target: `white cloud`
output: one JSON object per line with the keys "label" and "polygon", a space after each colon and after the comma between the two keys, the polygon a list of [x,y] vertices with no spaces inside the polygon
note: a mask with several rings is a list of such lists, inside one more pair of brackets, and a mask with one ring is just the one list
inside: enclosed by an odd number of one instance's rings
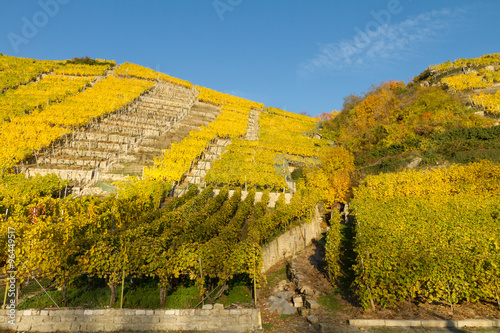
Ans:
{"label": "white cloud", "polygon": [[357,68],[375,64],[383,60],[397,59],[407,54],[413,53],[441,32],[452,27],[453,23],[460,15],[460,10],[443,9],[443,10],[427,12],[398,23],[379,24],[374,20],[368,23],[364,29],[355,28],[356,34],[350,39],[346,39],[320,46],[316,56],[300,64],[297,71],[302,76],[330,70],[338,70],[350,68]]}

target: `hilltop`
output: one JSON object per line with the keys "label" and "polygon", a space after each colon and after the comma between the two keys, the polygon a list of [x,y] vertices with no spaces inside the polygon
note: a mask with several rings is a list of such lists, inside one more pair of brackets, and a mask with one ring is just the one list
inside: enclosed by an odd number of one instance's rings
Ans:
{"label": "hilltop", "polygon": [[472,59],[461,59],[439,65],[431,66],[407,84],[400,82],[390,81],[374,87],[364,95],[350,95],[344,99],[344,108],[331,119],[324,122],[322,127],[325,136],[344,146],[355,154],[357,168],[363,174],[376,174],[382,172],[392,172],[406,168],[446,166],[455,163],[467,163],[487,159],[500,162],[500,134],[499,123],[500,55],[494,54]]}

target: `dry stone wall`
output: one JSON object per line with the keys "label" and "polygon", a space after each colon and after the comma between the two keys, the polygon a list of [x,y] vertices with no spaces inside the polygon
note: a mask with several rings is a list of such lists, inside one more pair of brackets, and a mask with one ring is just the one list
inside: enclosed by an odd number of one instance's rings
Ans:
{"label": "dry stone wall", "polygon": [[311,244],[312,240],[321,237],[322,229],[321,224],[322,218],[317,206],[316,205],[312,220],[285,232],[285,233],[276,238],[270,242],[263,245],[262,248],[263,259],[262,272],[264,273],[274,265],[284,260],[291,259],[297,252],[302,250],[306,247]]}
{"label": "dry stone wall", "polygon": [[110,309],[96,310],[74,309],[32,310],[24,310],[16,311],[15,315],[14,324],[9,323],[10,319],[8,310],[0,310],[0,330],[10,330],[36,332],[91,332],[138,331],[175,331],[180,330],[185,331],[198,330],[220,332],[249,332],[261,330],[261,319],[259,309],[224,309],[222,304],[205,305],[203,309],[163,310],[123,309]]}

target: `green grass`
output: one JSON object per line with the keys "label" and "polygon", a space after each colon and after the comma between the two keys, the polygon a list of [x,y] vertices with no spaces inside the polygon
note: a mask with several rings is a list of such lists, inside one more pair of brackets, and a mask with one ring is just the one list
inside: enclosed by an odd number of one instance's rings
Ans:
{"label": "green grass", "polygon": [[[165,307],[169,309],[188,308],[192,308],[199,303],[201,299],[199,295],[199,290],[193,285],[185,287],[183,286],[170,293],[167,293],[166,303]],[[157,297],[159,300],[159,292]]]}
{"label": "green grass", "polygon": [[267,277],[267,283],[262,287],[263,294],[266,294],[271,291],[271,289],[281,281],[284,280],[288,280],[287,277],[286,272],[287,268],[288,267],[284,266],[272,273]]}
{"label": "green grass", "polygon": [[339,297],[335,294],[331,295],[327,295],[319,297],[317,301],[322,306],[326,309],[331,311],[334,312],[339,311],[341,308],[338,298]]}
{"label": "green grass", "polygon": [[280,317],[279,318],[284,320],[285,319],[295,316],[292,314],[282,314],[278,316]]}
{"label": "green grass", "polygon": [[232,289],[228,290],[227,294],[224,300],[222,298],[221,301],[225,304],[223,305],[227,306],[233,303],[251,303],[252,301],[252,293],[250,289],[247,285],[243,284],[239,284],[241,285],[235,285]]}
{"label": "green grass", "polygon": [[[68,307],[81,307],[99,309],[109,306],[111,291],[103,279],[94,278],[91,289],[87,284],[87,277],[81,276],[67,290]],[[135,279],[135,285],[133,289],[128,277],[125,282],[123,308],[138,308],[151,309],[160,308],[160,302],[159,298],[160,290],[157,279],[151,278]],[[191,280],[178,284],[175,290],[167,291],[165,308],[172,309],[194,308],[201,300],[199,290]],[[216,302],[222,303],[227,306],[233,303],[252,303],[252,297],[251,284],[246,277],[237,277],[229,283],[229,289]],[[56,307],[47,295],[41,291],[40,287],[33,281],[27,286],[23,287],[23,296],[19,305],[19,309]],[[58,305],[62,307],[62,292],[53,287],[47,288],[50,283],[49,279],[42,279],[42,284]],[[116,286],[116,300],[113,308],[120,308],[121,290],[121,283]],[[28,299],[28,295],[33,296]]]}
{"label": "green grass", "polygon": [[262,328],[265,330],[272,330],[275,326],[273,324],[269,324],[265,323],[266,324],[262,324]]}
{"label": "green grass", "polygon": [[[87,291],[88,290],[73,288],[69,287],[67,291],[68,307],[104,308],[104,306],[109,305],[110,290],[108,287],[104,287]],[[54,304],[46,294],[42,292],[31,298],[27,299],[22,299],[17,309],[24,309],[35,308],[35,309],[51,307],[55,307]],[[62,298],[62,291],[56,290],[51,288],[47,291],[54,301],[60,306],[62,306],[61,296]]]}

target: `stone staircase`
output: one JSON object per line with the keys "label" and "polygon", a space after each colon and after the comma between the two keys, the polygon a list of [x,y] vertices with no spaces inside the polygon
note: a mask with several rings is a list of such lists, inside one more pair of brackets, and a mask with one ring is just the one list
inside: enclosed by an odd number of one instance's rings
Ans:
{"label": "stone staircase", "polygon": [[[193,89],[183,87],[159,80],[153,87],[127,106],[98,120],[93,120],[89,125],[74,132],[61,139],[50,147],[38,152],[29,160],[18,166],[18,170],[29,176],[56,173],[63,179],[72,180],[75,187],[74,195],[79,189],[94,184],[99,181],[113,181],[122,180],[131,175],[140,176],[145,163],[152,161],[154,155],[161,154],[162,150],[170,147],[171,143],[181,139],[182,134],[176,137],[174,133],[183,131],[182,122],[193,116],[189,114],[197,99],[197,92]],[[208,118],[213,117],[214,110],[210,109]]]}
{"label": "stone staircase", "polygon": [[247,132],[245,136],[246,141],[247,140],[254,141],[258,141],[259,127],[259,122],[260,110],[256,110],[252,109],[249,116]]}
{"label": "stone staircase", "polygon": [[207,173],[210,169],[214,161],[220,158],[226,147],[231,143],[230,139],[217,138],[206,148],[200,157],[198,161],[194,163],[190,171],[186,173],[184,178],[181,184],[177,185],[174,191],[174,196],[181,196],[186,193],[188,189],[191,184],[196,184],[201,187],[206,186],[204,179]]}
{"label": "stone staircase", "polygon": [[[180,196],[186,193],[190,185],[195,184],[201,187],[206,186],[204,179],[213,162],[220,158],[226,147],[231,143],[231,139],[217,138],[204,150],[198,161],[194,162],[190,170],[185,174],[182,182],[175,187],[174,192],[174,196]],[[258,140],[258,133],[259,129],[258,122],[260,110],[251,110],[248,120],[247,131],[244,137],[247,140]],[[203,121],[203,115],[199,115],[196,119],[196,123],[192,124],[194,126],[202,126],[201,122]],[[191,112],[194,116],[198,112],[195,108]]]}

